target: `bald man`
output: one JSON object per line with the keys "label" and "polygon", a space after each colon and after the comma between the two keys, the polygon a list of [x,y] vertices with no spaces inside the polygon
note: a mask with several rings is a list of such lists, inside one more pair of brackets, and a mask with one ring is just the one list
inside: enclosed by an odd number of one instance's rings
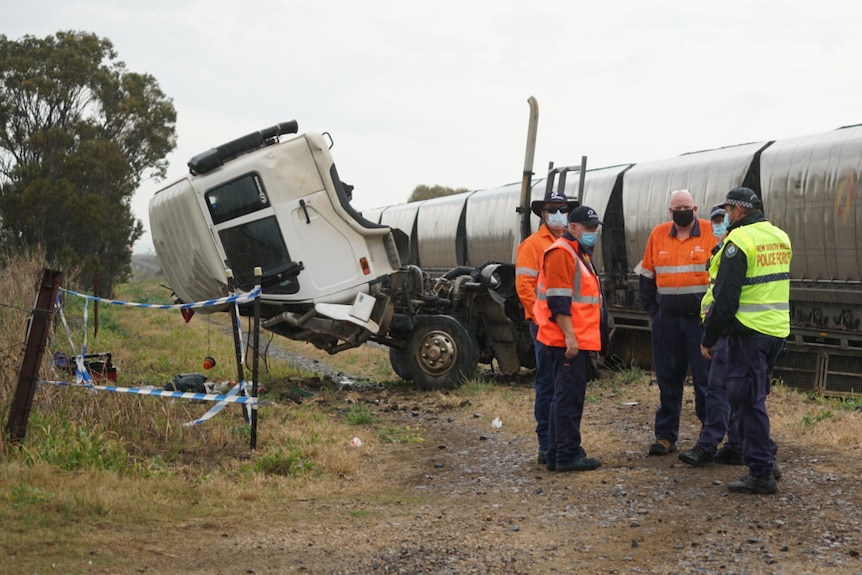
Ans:
{"label": "bald man", "polygon": [[670,220],[655,227],[649,237],[642,262],[636,268],[639,278],[639,298],[650,318],[654,370],[660,393],[660,404],[656,412],[654,428],[655,440],[649,447],[648,455],[665,455],[676,451],[686,375],[690,368],[695,394],[695,408],[698,419],[703,423],[705,416],[705,396],[710,362],[700,354],[700,343],[703,333],[700,315],[700,305],[709,283],[707,265],[711,252],[717,241],[712,232],[710,220],[697,218],[697,206],[689,190],[682,189],[670,192],[668,214]]}

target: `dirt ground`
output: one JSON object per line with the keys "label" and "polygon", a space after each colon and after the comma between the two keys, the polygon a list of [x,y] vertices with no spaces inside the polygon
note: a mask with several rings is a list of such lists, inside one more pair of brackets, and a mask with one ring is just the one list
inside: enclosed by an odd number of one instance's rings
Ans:
{"label": "dirt ground", "polygon": [[[363,453],[363,474],[371,474],[381,488],[370,494],[333,499],[277,501],[266,518],[239,517],[229,524],[197,522],[179,526],[182,538],[160,538],[158,544],[131,544],[125,552],[137,573],[262,574],[545,574],[549,573],[666,574],[862,574],[862,482],[859,477],[859,444],[825,448],[806,445],[803,435],[776,435],[783,474],[777,495],[765,496],[730,494],[726,484],[744,474],[744,467],[722,466],[695,469],[682,464],[674,454],[662,457],[646,456],[657,398],[655,385],[635,384],[623,394],[601,389],[587,405],[583,426],[585,449],[604,463],[599,470],[582,473],[552,473],[535,464],[535,437],[492,426],[493,413],[477,413],[469,403],[453,407],[442,394],[405,390],[394,391],[375,388],[349,392],[372,408],[379,421],[422,427],[423,442],[378,446]],[[698,431],[689,398],[681,433],[681,448],[691,447]],[[513,384],[513,397],[533,396],[528,380]]]}

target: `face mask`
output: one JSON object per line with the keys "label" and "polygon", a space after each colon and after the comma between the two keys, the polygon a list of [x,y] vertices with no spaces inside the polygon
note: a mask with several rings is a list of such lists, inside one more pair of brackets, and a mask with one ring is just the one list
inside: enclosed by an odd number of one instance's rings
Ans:
{"label": "face mask", "polygon": [[694,218],[694,210],[672,210],[672,216],[673,222],[677,225],[681,227],[687,227],[693,222]]}
{"label": "face mask", "polygon": [[548,225],[558,229],[567,227],[567,214],[558,212],[559,213],[549,213],[546,220]]}
{"label": "face mask", "polygon": [[583,246],[591,247],[595,245],[597,240],[597,232],[583,232],[579,241]]}
{"label": "face mask", "polygon": [[726,221],[719,223],[712,223],[713,232],[714,236],[719,239],[726,233],[728,225]]}

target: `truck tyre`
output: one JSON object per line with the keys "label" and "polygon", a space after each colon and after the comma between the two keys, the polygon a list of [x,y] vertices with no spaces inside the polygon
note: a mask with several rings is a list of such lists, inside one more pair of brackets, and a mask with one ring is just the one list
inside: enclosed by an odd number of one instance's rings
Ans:
{"label": "truck tyre", "polygon": [[417,323],[408,340],[402,355],[407,372],[420,388],[427,390],[433,390],[455,387],[473,374],[478,364],[478,345],[474,336],[460,323],[451,316],[424,316]]}
{"label": "truck tyre", "polygon": [[401,379],[408,381],[412,380],[412,377],[407,369],[404,358],[404,351],[398,348],[393,347],[389,347],[389,353],[390,363],[393,370]]}

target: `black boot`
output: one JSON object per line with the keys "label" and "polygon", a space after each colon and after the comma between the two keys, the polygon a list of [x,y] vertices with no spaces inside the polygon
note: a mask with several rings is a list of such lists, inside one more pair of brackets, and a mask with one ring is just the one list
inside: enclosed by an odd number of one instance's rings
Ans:
{"label": "black boot", "polygon": [[684,451],[679,453],[678,458],[686,464],[696,467],[700,467],[714,464],[714,456],[708,453],[701,448],[696,446],[693,449]]}
{"label": "black boot", "polygon": [[777,492],[777,484],[774,476],[771,472],[764,476],[758,477],[753,477],[750,473],[744,476],[737,481],[731,482],[728,485],[729,491],[735,493],[764,494],[771,494]]}

